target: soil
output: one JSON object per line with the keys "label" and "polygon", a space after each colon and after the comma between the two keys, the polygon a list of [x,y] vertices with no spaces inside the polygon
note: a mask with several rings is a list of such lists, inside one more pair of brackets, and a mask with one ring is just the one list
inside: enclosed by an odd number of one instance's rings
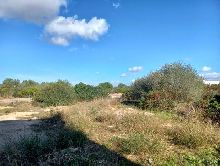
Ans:
{"label": "soil", "polygon": [[[3,146],[11,141],[15,141],[21,137],[33,134],[34,133],[33,129],[33,125],[36,125],[40,123],[41,121],[36,118],[36,115],[40,113],[41,112],[38,112],[30,110],[31,111],[19,112],[13,112],[3,115],[0,116],[0,152]],[[28,99],[22,99],[18,98],[20,99],[6,99],[0,100],[0,103],[7,104],[9,104],[15,102],[28,102],[32,100]]]}

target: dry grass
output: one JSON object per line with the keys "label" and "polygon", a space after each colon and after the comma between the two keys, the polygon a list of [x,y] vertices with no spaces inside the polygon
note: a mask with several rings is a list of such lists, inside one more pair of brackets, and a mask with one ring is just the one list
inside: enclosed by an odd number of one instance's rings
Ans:
{"label": "dry grass", "polygon": [[[207,122],[203,122],[197,118],[183,118],[176,114],[155,111],[153,112],[144,111],[134,108],[122,105],[114,100],[105,99],[88,102],[80,102],[68,107],[60,107],[50,108],[50,111],[44,114],[49,117],[55,112],[59,111],[67,129],[72,130],[77,130],[85,134],[89,140],[108,149],[108,150],[117,152],[131,161],[143,165],[217,165],[220,160],[220,131],[219,127]],[[77,149],[77,155],[79,152],[81,156],[86,156],[86,161],[93,161],[94,156],[102,156],[102,158],[109,158],[113,159],[113,156],[110,157],[108,151],[102,151],[100,154],[93,150],[95,145],[87,144],[83,147],[84,151],[81,149]],[[103,165],[108,165],[108,160],[103,161]],[[59,152],[55,156],[59,156],[60,152]],[[65,150],[65,155],[68,155]],[[93,156],[91,158],[87,156]]]}
{"label": "dry grass", "polygon": [[185,165],[185,160],[184,156],[192,155],[197,156],[197,153],[206,149],[210,149],[214,151],[215,147],[219,146],[220,134],[219,128],[209,123],[204,123],[198,120],[190,119],[177,118],[177,115],[155,112],[146,112],[133,108],[125,106],[110,100],[94,100],[96,101],[78,103],[70,107],[63,112],[64,119],[69,127],[76,127],[86,133],[90,139],[100,144],[104,145],[110,149],[118,152],[131,160],[143,165],[151,163],[158,165],[167,163],[172,165],[172,163],[179,165]]}

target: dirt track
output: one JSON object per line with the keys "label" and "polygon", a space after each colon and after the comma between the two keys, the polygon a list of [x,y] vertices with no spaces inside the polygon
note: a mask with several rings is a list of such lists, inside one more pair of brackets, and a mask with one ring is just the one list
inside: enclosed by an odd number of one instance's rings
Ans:
{"label": "dirt track", "polygon": [[[33,133],[32,126],[37,124],[41,121],[34,117],[41,112],[31,111],[33,110],[21,112],[16,112],[16,109],[15,112],[13,112],[0,116],[0,152],[1,150],[3,145],[8,142],[12,140],[15,140],[23,136],[30,135]],[[28,102],[31,100],[29,99],[3,99],[5,100],[0,100],[0,103],[7,104],[9,104],[15,102],[24,102],[24,101]],[[8,107],[11,108],[13,107]]]}
{"label": "dirt track", "polygon": [[30,98],[12,98],[10,99],[4,99],[0,100],[0,104],[9,104],[19,102],[31,102],[32,99]]}

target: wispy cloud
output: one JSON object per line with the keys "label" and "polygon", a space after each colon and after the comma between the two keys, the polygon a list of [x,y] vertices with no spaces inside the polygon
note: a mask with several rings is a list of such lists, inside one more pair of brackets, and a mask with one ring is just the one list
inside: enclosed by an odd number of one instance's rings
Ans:
{"label": "wispy cloud", "polygon": [[203,72],[207,72],[211,70],[211,67],[206,66],[205,65],[202,69]]}
{"label": "wispy cloud", "polygon": [[118,2],[114,3],[111,5],[116,9],[118,9],[120,7],[120,3]]}
{"label": "wispy cloud", "polygon": [[216,72],[208,72],[200,74],[207,80],[219,81],[220,79],[220,73]]}
{"label": "wispy cloud", "polygon": [[119,76],[122,77],[127,77],[127,73],[123,73]]}
{"label": "wispy cloud", "polygon": [[212,68],[208,66],[204,66],[203,65],[202,70],[201,76],[205,78],[205,80],[212,81],[219,81],[220,79],[220,73],[218,72],[212,71]]}
{"label": "wispy cloud", "polygon": [[133,66],[135,67],[131,67],[127,70],[130,72],[135,73],[139,72],[143,70],[143,67],[141,66]]}

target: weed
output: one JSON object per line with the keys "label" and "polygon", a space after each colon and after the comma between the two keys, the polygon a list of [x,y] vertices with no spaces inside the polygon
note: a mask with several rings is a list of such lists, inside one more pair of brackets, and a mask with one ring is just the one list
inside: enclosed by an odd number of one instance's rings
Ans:
{"label": "weed", "polygon": [[135,154],[135,155],[148,152],[149,153],[156,153],[160,151],[161,149],[161,145],[159,141],[151,138],[147,138],[146,135],[137,133],[136,133],[129,135],[127,138],[113,137],[111,141],[112,141],[113,145],[114,148],[121,153],[130,154]]}

